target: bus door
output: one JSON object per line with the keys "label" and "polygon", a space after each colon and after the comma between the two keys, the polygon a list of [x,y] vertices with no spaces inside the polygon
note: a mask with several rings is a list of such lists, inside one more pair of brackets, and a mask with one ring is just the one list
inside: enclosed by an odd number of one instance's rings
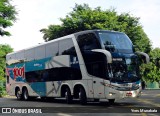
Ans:
{"label": "bus door", "polygon": [[94,98],[104,98],[104,84],[103,86],[104,80],[100,78],[93,77],[93,88],[94,94]]}
{"label": "bus door", "polygon": [[105,97],[104,90],[105,88],[103,84],[104,83],[103,74],[103,68],[102,63],[95,63],[92,65],[92,69],[93,75],[95,75],[92,80],[93,82],[92,81],[93,86],[94,96],[95,100],[97,98],[104,98]]}

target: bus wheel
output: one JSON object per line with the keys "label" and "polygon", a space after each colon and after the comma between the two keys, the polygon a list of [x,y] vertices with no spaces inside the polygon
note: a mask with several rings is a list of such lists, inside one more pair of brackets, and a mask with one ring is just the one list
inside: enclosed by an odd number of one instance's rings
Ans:
{"label": "bus wheel", "polygon": [[114,104],[115,100],[116,99],[109,99],[109,103],[110,105]]}
{"label": "bus wheel", "polygon": [[68,104],[71,104],[72,103],[72,99],[73,99],[69,88],[66,88],[65,97]]}
{"label": "bus wheel", "polygon": [[99,99],[94,99],[94,102],[99,102]]}
{"label": "bus wheel", "polygon": [[20,90],[19,87],[16,91],[16,96],[19,101],[20,99],[21,101],[22,97],[20,93]]}
{"label": "bus wheel", "polygon": [[22,94],[23,100],[29,100],[29,96],[28,91],[26,88],[22,91]]}
{"label": "bus wheel", "polygon": [[81,105],[85,105],[87,103],[87,99],[85,90],[82,88],[80,88],[79,97]]}

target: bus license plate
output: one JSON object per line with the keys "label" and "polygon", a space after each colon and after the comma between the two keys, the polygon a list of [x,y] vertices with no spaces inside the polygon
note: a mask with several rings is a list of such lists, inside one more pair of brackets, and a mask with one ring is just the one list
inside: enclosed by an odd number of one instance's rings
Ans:
{"label": "bus license plate", "polygon": [[126,96],[129,97],[133,96],[132,95],[132,92],[128,91],[130,92],[126,92]]}

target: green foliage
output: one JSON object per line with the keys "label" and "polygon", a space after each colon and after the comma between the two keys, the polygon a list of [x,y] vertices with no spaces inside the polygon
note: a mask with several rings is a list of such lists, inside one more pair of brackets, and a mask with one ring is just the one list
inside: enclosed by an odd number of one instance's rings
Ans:
{"label": "green foliage", "polygon": [[151,62],[148,64],[142,64],[141,67],[141,73],[143,74],[141,74],[143,78],[143,80],[148,81],[155,82],[153,81],[159,82],[160,80],[160,48],[156,48],[154,49],[150,52],[150,56]]}
{"label": "green foliage", "polygon": [[45,35],[43,37],[45,41],[47,41],[55,39],[59,37],[67,35],[73,33],[85,30],[97,29],[101,29],[119,31],[124,32],[129,36],[133,43],[135,45],[140,49],[138,50],[148,53],[150,52],[151,48],[150,40],[149,39],[143,30],[143,29],[139,22],[139,18],[131,16],[129,13],[124,13],[119,15],[115,10],[116,9],[101,10],[101,8],[99,7],[92,9],[86,4],[82,5],[78,5],[76,4],[72,12],[71,12],[64,18],[62,18],[60,19],[62,23],[61,25],[49,25],[47,29],[43,29],[39,30]]}
{"label": "green foliage", "polygon": [[0,96],[1,96],[5,93],[5,89],[4,85],[5,81],[5,69],[6,59],[5,61],[6,54],[7,54],[13,51],[13,49],[8,45],[0,45]]}
{"label": "green foliage", "polygon": [[160,80],[160,67],[159,69],[156,65],[155,67],[155,64],[151,62],[148,64],[142,64],[140,70],[141,68],[141,74],[144,81],[149,82],[147,81],[151,82],[155,82],[153,81],[159,82]]}
{"label": "green foliage", "polygon": [[6,60],[5,59],[7,53],[8,55],[8,53],[13,51],[13,49],[8,45],[0,45],[0,80],[3,80],[4,76],[5,72],[4,74]]}
{"label": "green foliage", "polygon": [[1,0],[0,3],[0,36],[4,36],[4,35],[8,36],[11,34],[7,31],[5,30],[4,29],[13,25],[13,21],[17,20],[16,19],[15,15],[18,13],[15,11],[15,7],[10,4],[10,0]]}
{"label": "green foliage", "polygon": [[160,68],[160,48],[157,48],[153,49],[150,53],[151,59],[154,64],[159,68]]}
{"label": "green foliage", "polygon": [[111,9],[103,10],[99,7],[92,9],[86,4],[82,5],[78,5],[76,4],[72,12],[71,12],[64,18],[60,19],[62,23],[61,25],[51,25],[46,28],[40,30],[44,35],[43,37],[45,41],[49,41],[69,34],[85,30],[99,29],[110,30],[118,31],[126,33],[129,37],[133,43],[133,44],[137,46],[135,51],[141,51],[145,52],[149,54],[151,58],[151,62],[148,64],[142,64],[140,67],[141,74],[144,81],[160,81],[160,48],[155,48],[157,49],[152,50],[150,41],[143,29],[142,25],[139,23],[139,19],[138,17],[134,17],[128,13],[126,13],[118,14],[113,8]]}

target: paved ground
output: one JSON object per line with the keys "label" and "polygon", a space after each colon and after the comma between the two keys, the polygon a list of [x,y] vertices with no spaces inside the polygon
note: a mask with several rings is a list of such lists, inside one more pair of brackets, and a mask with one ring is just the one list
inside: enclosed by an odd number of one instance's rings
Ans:
{"label": "paved ground", "polygon": [[[132,98],[123,99],[119,101],[116,101],[115,104],[111,105],[106,101],[100,102],[102,103],[96,102],[88,102],[88,104],[84,106],[80,105],[78,100],[75,100],[73,104],[66,104],[65,100],[63,99],[50,100],[46,101],[41,101],[40,99],[36,99],[31,101],[16,101],[18,100],[14,97],[0,98],[0,107],[2,108],[6,107],[9,108],[11,107],[17,109],[33,108],[37,108],[42,110],[42,112],[50,112],[48,113],[42,114],[38,114],[38,116],[49,115],[54,116],[52,115],[63,116],[71,116],[75,115],[80,116],[78,115],[103,116],[113,116],[111,115],[117,116],[115,115],[122,116],[126,116],[130,115],[137,116],[160,116],[160,113],[154,113],[138,112],[137,114],[137,111],[144,110],[158,110],[156,111],[160,112],[160,90],[143,90],[142,92],[142,96],[138,98],[130,99]],[[22,115],[26,116],[31,114],[15,114],[18,115]],[[14,115],[12,114],[7,114],[8,115]],[[2,115],[6,115],[6,114],[2,114]]]}

